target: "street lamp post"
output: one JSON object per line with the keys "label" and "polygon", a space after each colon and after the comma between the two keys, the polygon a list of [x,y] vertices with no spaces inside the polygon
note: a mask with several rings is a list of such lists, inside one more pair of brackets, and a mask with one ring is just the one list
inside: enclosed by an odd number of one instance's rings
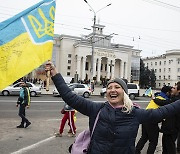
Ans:
{"label": "street lamp post", "polygon": [[91,81],[93,81],[93,77],[94,73],[93,75],[94,69],[94,55],[95,41],[95,32],[96,18],[96,14],[103,9],[111,5],[111,3],[102,8],[95,12],[93,8],[91,6],[87,1],[88,0],[84,0],[88,5],[89,6],[91,11],[93,11],[94,15],[93,24],[93,30],[92,45],[92,53],[91,57],[92,55],[91,60],[91,67],[90,71],[91,75]]}

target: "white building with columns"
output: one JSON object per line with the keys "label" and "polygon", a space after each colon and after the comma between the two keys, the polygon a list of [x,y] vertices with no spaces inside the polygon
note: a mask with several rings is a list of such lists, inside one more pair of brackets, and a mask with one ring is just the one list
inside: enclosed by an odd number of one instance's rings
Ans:
{"label": "white building with columns", "polygon": [[[97,24],[95,26],[94,58],[93,63],[94,61],[93,70],[93,77],[98,83],[104,79],[111,79],[116,77],[120,78],[124,78],[131,81],[133,77],[137,80],[139,79],[140,63],[140,54],[141,50],[133,49],[133,46],[118,44],[111,43],[111,39],[113,35],[103,35],[103,29],[105,26]],[[92,78],[90,70],[91,70],[92,46],[92,38],[93,34],[92,33],[84,37],[79,37],[67,35],[55,35],[54,40],[53,57],[53,61],[56,66],[58,71],[64,76],[69,76],[74,78],[75,74],[78,74],[78,80],[88,80]],[[135,67],[135,71],[132,72],[138,72],[132,75],[131,72],[131,68],[133,64],[134,61],[137,67]]]}

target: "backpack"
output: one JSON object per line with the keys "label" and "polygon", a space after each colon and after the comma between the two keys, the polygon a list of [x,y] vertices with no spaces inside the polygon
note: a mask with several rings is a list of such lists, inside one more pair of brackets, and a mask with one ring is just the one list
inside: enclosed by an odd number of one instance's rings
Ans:
{"label": "backpack", "polygon": [[74,142],[69,148],[69,152],[72,154],[87,154],[89,145],[91,140],[91,138],[93,134],[96,124],[99,118],[99,115],[101,110],[100,110],[97,115],[96,117],[92,131],[92,134],[90,134],[90,130],[89,129],[87,130],[82,131],[76,138]]}

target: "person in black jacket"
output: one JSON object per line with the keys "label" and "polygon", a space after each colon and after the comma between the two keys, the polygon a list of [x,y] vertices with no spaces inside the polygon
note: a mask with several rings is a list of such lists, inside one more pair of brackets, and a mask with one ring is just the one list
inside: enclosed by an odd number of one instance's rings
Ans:
{"label": "person in black jacket", "polygon": [[[25,111],[27,106],[28,109],[30,105],[30,93],[28,87],[27,87],[25,82],[23,80],[21,83],[22,88],[21,88],[20,92],[16,106],[17,108],[19,105],[19,111],[18,115],[20,116],[22,120],[20,125],[17,126],[17,128],[27,128],[31,123],[26,117]],[[25,123],[25,127],[24,125]]]}
{"label": "person in black jacket", "polygon": [[[149,141],[149,144],[147,150],[147,154],[154,154],[156,147],[158,143],[159,133],[159,128],[158,123],[149,122],[147,123],[143,123],[142,126],[142,134],[138,142],[137,141],[136,150],[136,154],[140,154],[143,148],[147,141]],[[165,100],[169,99],[171,88],[170,86],[163,86],[160,93],[156,96],[156,99]],[[149,103],[146,109],[155,109],[159,107],[154,101],[153,98]]]}
{"label": "person in black jacket", "polygon": [[[160,131],[161,132],[163,133],[162,140],[163,154],[176,154],[176,147],[175,143],[178,133],[180,126],[180,114],[176,114],[176,115],[165,119],[162,121],[162,125]],[[160,100],[156,98],[155,100],[154,98],[154,102],[159,105],[162,106],[166,104],[168,104],[176,101],[180,99],[180,83],[179,81],[176,85],[171,88],[171,98],[167,100]],[[178,147],[177,145],[177,149],[178,151]]]}
{"label": "person in black jacket", "polygon": [[46,71],[50,71],[51,77],[59,93],[61,94],[62,98],[67,104],[81,113],[89,117],[89,128],[91,133],[92,131],[93,125],[96,117],[100,109],[101,109],[97,123],[92,136],[88,150],[88,154],[135,154],[135,142],[139,126],[139,124],[150,121],[159,121],[170,116],[172,116],[180,111],[180,101],[177,101],[168,105],[163,106],[156,109],[148,109],[150,110],[141,109],[133,105],[132,101],[129,98],[127,94],[128,92],[127,85],[122,79],[118,78],[111,80],[107,83],[107,91],[106,89],[107,97],[107,101],[104,103],[98,103],[84,98],[72,92],[66,84],[61,74],[57,72],[55,68],[51,62],[47,62],[45,69]]}
{"label": "person in black jacket", "polygon": [[[180,114],[177,114],[177,121],[178,131],[177,142],[176,149],[179,154],[180,154]],[[176,100],[180,99],[180,81],[178,81],[176,85],[176,86],[171,90],[176,92],[175,93],[177,99]]]}

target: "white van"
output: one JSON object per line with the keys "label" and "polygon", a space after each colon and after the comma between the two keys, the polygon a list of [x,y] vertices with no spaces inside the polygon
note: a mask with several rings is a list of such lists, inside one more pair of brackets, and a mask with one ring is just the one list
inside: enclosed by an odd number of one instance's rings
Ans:
{"label": "white van", "polygon": [[[139,97],[139,85],[134,83],[127,83],[128,90],[128,94],[131,100],[134,100],[136,98],[134,97]],[[106,92],[106,88],[102,88],[100,92],[101,97],[102,96],[105,96]]]}
{"label": "white van", "polygon": [[127,85],[128,89],[128,93],[131,100],[132,98],[132,100],[136,98],[134,97],[139,97],[139,85],[134,83],[128,83]]}

